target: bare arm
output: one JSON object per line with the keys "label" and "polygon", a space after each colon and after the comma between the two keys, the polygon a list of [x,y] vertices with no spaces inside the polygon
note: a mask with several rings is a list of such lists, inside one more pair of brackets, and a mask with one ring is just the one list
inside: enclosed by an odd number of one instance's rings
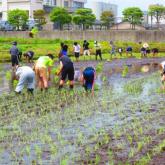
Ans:
{"label": "bare arm", "polygon": [[85,80],[83,74],[80,79],[81,84],[84,85],[85,84]]}

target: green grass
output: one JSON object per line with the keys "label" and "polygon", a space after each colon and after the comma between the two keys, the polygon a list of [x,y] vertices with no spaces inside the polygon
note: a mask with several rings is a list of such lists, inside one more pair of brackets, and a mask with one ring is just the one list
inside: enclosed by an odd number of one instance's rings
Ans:
{"label": "green grass", "polygon": [[[23,52],[30,50],[33,50],[35,53],[35,58],[37,58],[48,53],[53,53],[56,58],[57,59],[60,49],[60,43],[63,42],[69,45],[69,55],[72,56],[73,56],[73,60],[75,60],[73,53],[73,45],[74,41],[70,40],[65,41],[61,40],[56,40],[42,39],[36,38],[32,39],[18,38],[0,38],[0,62],[10,61],[10,57],[9,50],[11,46],[11,42],[13,41],[17,41],[19,49]],[[135,43],[130,42],[126,42],[116,41],[115,46],[116,44],[116,50],[118,47],[122,47],[125,51],[125,48],[129,45],[133,47],[133,56],[138,59],[141,59],[141,55],[139,52],[142,45]],[[104,61],[105,60],[111,61],[112,59],[116,58],[129,58],[129,56],[127,56],[124,52],[122,57],[118,54],[115,56],[111,57],[109,53],[111,49],[109,42],[103,41],[101,42],[103,57]],[[150,43],[151,48],[157,47],[160,51],[160,54],[159,52],[158,57],[164,57],[165,55],[164,51],[165,53],[165,43]],[[84,56],[86,57],[82,56],[81,55],[80,60],[95,60],[95,58],[94,53],[95,55],[94,43],[93,41],[89,41],[90,45],[90,49],[91,55],[90,57]],[[84,41],[78,41],[82,47],[83,42]],[[148,57],[152,57],[151,53]]]}

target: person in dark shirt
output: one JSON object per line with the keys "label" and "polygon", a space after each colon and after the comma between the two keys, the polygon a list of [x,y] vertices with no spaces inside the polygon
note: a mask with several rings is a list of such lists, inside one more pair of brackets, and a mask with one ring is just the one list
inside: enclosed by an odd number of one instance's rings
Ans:
{"label": "person in dark shirt", "polygon": [[68,77],[70,88],[71,89],[73,89],[74,85],[74,68],[73,63],[69,57],[62,54],[60,54],[59,57],[60,65],[60,69],[58,73],[57,74],[57,75],[61,75],[61,81],[60,79],[59,89],[63,88],[63,86],[67,77]]}
{"label": "person in dark shirt", "polygon": [[86,91],[92,91],[93,94],[94,92],[94,87],[95,73],[95,69],[92,67],[87,67],[83,72],[81,80]]}
{"label": "person in dark shirt", "polygon": [[89,48],[89,44],[85,39],[83,45],[83,52],[84,50],[83,54],[86,55],[88,55],[89,57],[90,53]]}
{"label": "person in dark shirt", "polygon": [[97,59],[98,54],[99,56],[102,61],[102,55],[101,46],[100,42],[99,44],[97,40],[96,42],[95,40],[94,45],[96,52],[95,57],[96,55],[96,61]]}
{"label": "person in dark shirt", "polygon": [[26,52],[22,55],[26,58],[27,62],[32,63],[33,61],[34,52],[32,51],[28,51]]}
{"label": "person in dark shirt", "polygon": [[17,42],[13,42],[12,45],[13,45],[11,49],[10,50],[11,58],[12,68],[15,69],[19,64],[19,51],[17,47]]}
{"label": "person in dark shirt", "polygon": [[153,56],[156,56],[159,52],[158,48],[153,48],[152,51]]}
{"label": "person in dark shirt", "polygon": [[141,50],[141,56],[146,57],[147,54],[146,49],[147,48],[142,47]]}
{"label": "person in dark shirt", "polygon": [[127,56],[129,53],[132,57],[133,56],[132,52],[133,50],[131,46],[129,46],[126,48],[126,52]]}

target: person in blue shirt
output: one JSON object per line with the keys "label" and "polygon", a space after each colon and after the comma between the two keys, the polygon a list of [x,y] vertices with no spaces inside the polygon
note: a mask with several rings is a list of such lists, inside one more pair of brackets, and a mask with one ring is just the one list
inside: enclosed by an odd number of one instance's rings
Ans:
{"label": "person in blue shirt", "polygon": [[68,45],[67,45],[63,43],[61,43],[61,49],[59,54],[66,56],[68,55]]}
{"label": "person in blue shirt", "polygon": [[89,67],[85,68],[85,69],[82,74],[81,80],[86,91],[92,91],[92,94],[94,92],[94,88],[95,76],[96,71],[95,70],[93,67]]}

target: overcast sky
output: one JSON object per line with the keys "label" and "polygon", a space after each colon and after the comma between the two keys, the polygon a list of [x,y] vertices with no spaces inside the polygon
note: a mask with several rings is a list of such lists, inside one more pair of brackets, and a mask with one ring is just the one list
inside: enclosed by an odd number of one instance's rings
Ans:
{"label": "overcast sky", "polygon": [[122,16],[122,10],[125,8],[135,6],[139,7],[144,11],[146,11],[147,10],[149,5],[152,4],[161,4],[165,5],[165,0],[86,0],[89,2],[86,5],[86,7],[90,7],[90,2],[88,1],[95,1],[108,2],[113,3],[118,5],[118,16]]}

